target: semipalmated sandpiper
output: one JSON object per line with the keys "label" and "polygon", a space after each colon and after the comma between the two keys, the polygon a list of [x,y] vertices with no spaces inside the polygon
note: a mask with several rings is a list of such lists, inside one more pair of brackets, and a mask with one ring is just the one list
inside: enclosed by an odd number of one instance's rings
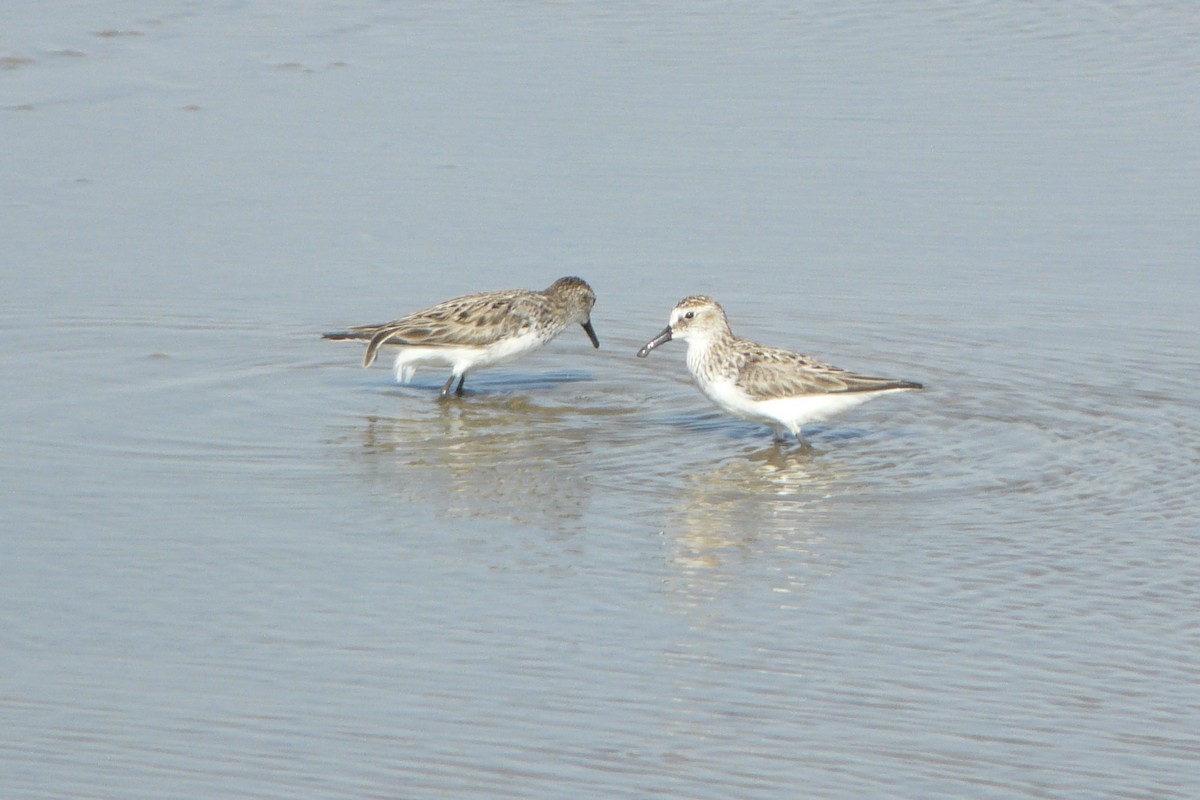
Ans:
{"label": "semipalmated sandpiper", "polygon": [[599,343],[590,321],[590,314],[595,302],[594,290],[579,277],[563,277],[543,291],[517,290],[478,293],[451,299],[382,325],[362,325],[322,335],[326,339],[367,341],[363,367],[372,365],[382,345],[398,347],[394,368],[397,381],[408,383],[419,366],[449,366],[452,373],[440,392],[441,399],[448,397],[457,378],[455,394],[462,396],[466,374],[471,371],[508,362],[538,349],[556,337],[571,323],[579,323],[597,349]]}
{"label": "semipalmated sandpiper", "polygon": [[669,325],[636,354],[645,358],[651,350],[673,339],[687,341],[687,365],[698,387],[715,405],[731,415],[772,425],[777,439],[783,440],[787,431],[802,441],[801,428],[806,422],[823,420],[886,393],[922,389],[922,384],[909,381],[858,375],[801,354],[762,345],[733,335],[724,310],[717,302],[706,296],[690,296],[679,302],[672,311]]}

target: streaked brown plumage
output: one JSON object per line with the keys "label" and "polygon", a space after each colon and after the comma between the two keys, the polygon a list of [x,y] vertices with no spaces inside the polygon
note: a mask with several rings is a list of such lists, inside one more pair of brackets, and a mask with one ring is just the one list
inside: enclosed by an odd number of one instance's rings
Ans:
{"label": "streaked brown plumage", "polygon": [[353,326],[342,331],[323,334],[327,339],[367,341],[363,367],[372,365],[383,345],[399,348],[395,364],[397,379],[408,383],[418,366],[432,364],[452,366],[452,373],[440,396],[447,397],[456,378],[459,382],[456,393],[461,395],[467,371],[507,362],[539,348],[558,336],[570,323],[580,323],[596,348],[600,345],[589,320],[596,295],[585,281],[576,277],[563,277],[543,291],[515,290],[477,293],[451,299],[385,324]]}

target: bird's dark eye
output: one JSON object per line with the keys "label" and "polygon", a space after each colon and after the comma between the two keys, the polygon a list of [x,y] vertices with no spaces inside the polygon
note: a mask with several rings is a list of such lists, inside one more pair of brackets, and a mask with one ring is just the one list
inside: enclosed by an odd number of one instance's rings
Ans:
{"label": "bird's dark eye", "polygon": [[694,318],[694,312],[690,311],[689,311],[685,313],[684,318],[689,320]]}

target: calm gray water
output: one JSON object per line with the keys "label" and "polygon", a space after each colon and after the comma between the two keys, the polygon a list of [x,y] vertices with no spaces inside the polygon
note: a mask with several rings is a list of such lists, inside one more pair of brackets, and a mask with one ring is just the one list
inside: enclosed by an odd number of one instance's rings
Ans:
{"label": "calm gray water", "polygon": [[[7,798],[319,797],[1192,798],[1200,795],[1200,355],[1200,15],[1188,3],[940,4],[916,1],[878,5],[696,4],[123,3],[7,4],[0,29],[0,383],[0,796]],[[361,370],[359,347],[319,340],[321,330],[384,320],[466,291],[545,285],[573,273],[596,287],[599,352],[574,328],[533,358],[477,375],[463,400],[438,404],[439,371],[397,387],[386,368]],[[769,429],[719,416],[689,383],[679,342],[634,359],[680,297],[699,291],[723,302],[738,333],[861,371],[925,381],[926,393],[885,398],[808,431],[812,449],[773,445]]]}

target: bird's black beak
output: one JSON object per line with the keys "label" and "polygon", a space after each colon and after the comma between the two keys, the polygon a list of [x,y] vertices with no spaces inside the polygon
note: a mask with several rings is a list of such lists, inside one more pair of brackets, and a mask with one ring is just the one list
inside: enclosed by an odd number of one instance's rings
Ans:
{"label": "bird's black beak", "polygon": [[589,337],[595,348],[599,349],[599,341],[590,321],[589,320],[581,324],[583,328]]}
{"label": "bird's black beak", "polygon": [[637,357],[644,358],[650,353],[650,351],[672,339],[672,330],[669,325],[658,335],[641,348],[637,353]]}

